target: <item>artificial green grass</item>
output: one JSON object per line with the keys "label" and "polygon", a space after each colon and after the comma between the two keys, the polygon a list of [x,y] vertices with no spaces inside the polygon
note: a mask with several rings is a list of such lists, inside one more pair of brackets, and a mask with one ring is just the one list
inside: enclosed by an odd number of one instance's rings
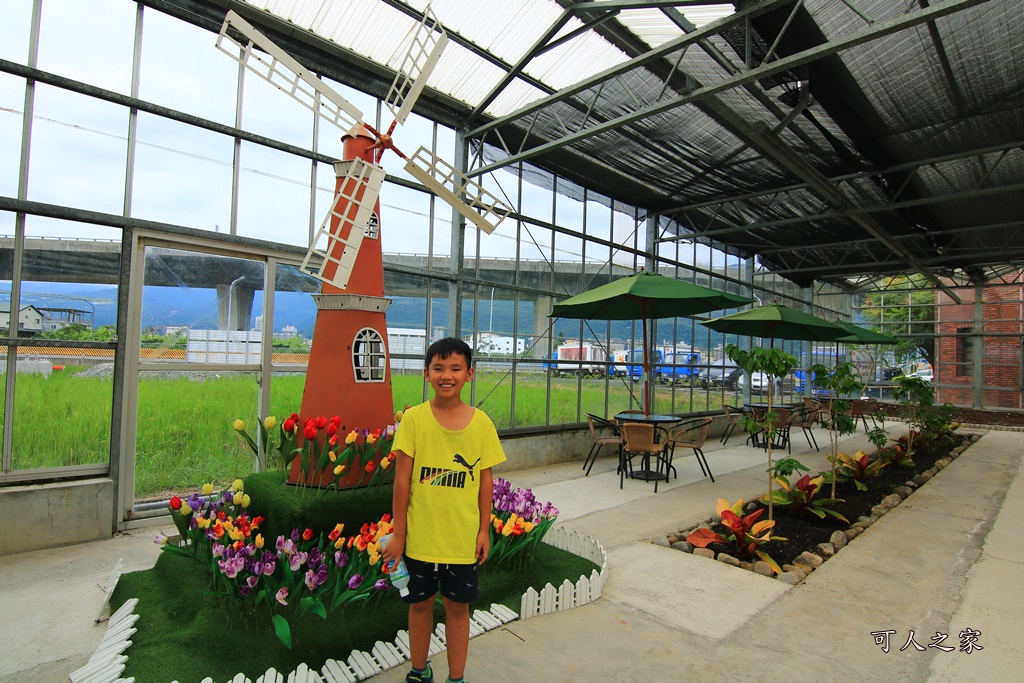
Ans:
{"label": "artificial green grass", "polygon": [[293,529],[311,528],[315,534],[328,533],[339,523],[345,524],[344,534],[350,536],[358,533],[359,527],[368,520],[378,520],[392,509],[393,486],[387,485],[337,490],[284,484],[288,475],[283,470],[247,475],[244,480],[244,489],[253,502],[246,511],[252,518],[258,515],[266,518],[259,531],[267,540],[273,539],[280,535],[289,535]]}
{"label": "artificial green grass", "polygon": [[[239,672],[254,680],[271,667],[286,674],[302,663],[319,672],[327,658],[345,661],[353,649],[370,651],[376,641],[392,642],[398,631],[407,628],[407,608],[392,589],[360,605],[349,605],[329,615],[326,621],[312,614],[293,621],[293,649],[287,649],[275,637],[268,621],[259,624],[243,619],[234,599],[207,594],[210,578],[205,565],[195,565],[190,558],[165,551],[152,569],[122,575],[111,599],[111,612],[132,597],[139,598],[135,613],[139,615],[123,678],[133,677],[140,683],[170,682],[197,683],[209,676],[214,680],[229,680]],[[470,609],[488,609],[492,603],[503,604],[518,614],[522,595],[530,586],[540,590],[546,583],[560,584],[567,579],[573,582],[597,568],[594,563],[548,545],[539,544],[532,566],[516,570],[485,563],[480,573],[481,596]],[[443,622],[443,607],[435,605],[435,622]]]}

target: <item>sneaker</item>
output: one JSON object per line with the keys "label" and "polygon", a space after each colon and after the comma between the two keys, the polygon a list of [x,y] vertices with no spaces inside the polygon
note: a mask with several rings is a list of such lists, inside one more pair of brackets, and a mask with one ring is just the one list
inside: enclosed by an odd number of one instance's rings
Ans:
{"label": "sneaker", "polygon": [[410,671],[407,675],[406,679],[406,683],[433,683],[434,680],[432,670],[429,661],[425,672]]}

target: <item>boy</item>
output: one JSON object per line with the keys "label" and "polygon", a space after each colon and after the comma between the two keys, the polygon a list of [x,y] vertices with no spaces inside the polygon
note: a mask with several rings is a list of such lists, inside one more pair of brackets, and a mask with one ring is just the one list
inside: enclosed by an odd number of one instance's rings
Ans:
{"label": "boy", "polygon": [[434,596],[440,587],[445,613],[449,683],[462,683],[468,652],[469,628],[469,603],[479,596],[477,569],[488,557],[493,481],[491,467],[506,460],[494,426],[485,413],[461,401],[461,388],[473,378],[472,351],[466,343],[453,337],[434,342],[426,352],[424,376],[433,389],[433,399],[406,410],[395,437],[396,468],[393,501],[393,536],[382,553],[384,562],[404,556],[410,575],[409,594],[402,599],[409,603],[409,631],[412,666],[406,683],[433,683],[433,674],[427,656],[433,625]]}

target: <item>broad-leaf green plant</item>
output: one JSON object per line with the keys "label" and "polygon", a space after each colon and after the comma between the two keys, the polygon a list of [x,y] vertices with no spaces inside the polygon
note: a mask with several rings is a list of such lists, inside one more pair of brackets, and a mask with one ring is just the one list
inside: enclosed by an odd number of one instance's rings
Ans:
{"label": "broad-leaf green plant", "polygon": [[859,381],[854,364],[848,361],[844,361],[831,368],[821,364],[814,365],[811,369],[813,386],[818,390],[827,392],[830,398],[829,409],[822,416],[830,435],[830,454],[828,458],[833,464],[830,478],[832,483],[831,497],[835,499],[836,471],[836,463],[839,436],[855,433],[857,426],[850,414],[850,403],[841,397],[851,394],[859,394],[864,385]]}
{"label": "broad-leaf green plant", "polygon": [[744,516],[743,511],[744,500],[740,499],[731,505],[721,496],[716,503],[716,512],[721,518],[721,524],[730,532],[724,536],[708,528],[699,528],[687,536],[686,540],[695,547],[704,548],[713,543],[732,544],[734,556],[740,559],[751,558],[755,555],[770,566],[775,573],[781,574],[781,567],[762,548],[772,541],[784,541],[788,539],[770,534],[776,523],[773,519],[758,521],[764,510],[764,507]]}
{"label": "broad-leaf green plant", "polygon": [[915,448],[915,442],[918,435],[927,432],[935,419],[931,413],[934,406],[935,391],[931,384],[921,378],[907,375],[895,377],[896,386],[893,391],[893,395],[903,407],[903,416],[909,427],[908,434],[907,455],[912,458]]}
{"label": "broad-leaf green plant", "polygon": [[[774,504],[789,508],[795,516],[809,513],[823,519],[828,515],[849,524],[849,520],[839,512],[830,508],[845,501],[834,498],[816,498],[823,486],[824,475],[820,475],[812,479],[809,475],[805,475],[792,484],[785,477],[778,477],[774,480],[781,487],[771,493]],[[767,496],[761,498],[761,503],[768,503]]]}
{"label": "broad-leaf green plant", "polygon": [[853,456],[840,452],[832,459],[834,467],[834,476],[844,480],[853,481],[857,489],[863,491],[867,490],[866,482],[878,475],[880,471],[889,465],[888,461],[879,459],[873,460],[865,453],[859,451]]}
{"label": "broad-leaf green plant", "polygon": [[[769,348],[759,347],[746,351],[733,344],[726,346],[726,354],[743,370],[752,373],[762,372],[769,377],[767,396],[767,409],[761,418],[747,420],[748,430],[754,431],[760,428],[764,433],[769,472],[773,471],[773,460],[772,456],[774,436],[779,426],[772,410],[775,379],[787,376],[797,364],[796,357],[773,347]],[[773,477],[769,474],[768,483],[769,507],[769,521],[774,519],[774,512],[770,497],[773,486]]]}

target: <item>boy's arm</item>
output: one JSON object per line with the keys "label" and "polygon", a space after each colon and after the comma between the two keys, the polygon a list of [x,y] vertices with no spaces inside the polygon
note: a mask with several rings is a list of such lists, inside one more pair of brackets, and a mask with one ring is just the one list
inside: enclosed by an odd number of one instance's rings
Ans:
{"label": "boy's arm", "polygon": [[403,555],[406,543],[407,521],[407,516],[413,469],[413,458],[401,451],[396,451],[392,512],[393,535],[382,552],[382,558],[386,561],[396,560]]}
{"label": "boy's arm", "polygon": [[483,564],[489,555],[490,547],[490,521],[493,502],[493,476],[491,468],[487,468],[480,471],[480,483],[478,500],[480,517],[480,524],[477,541],[477,555],[478,564]]}

